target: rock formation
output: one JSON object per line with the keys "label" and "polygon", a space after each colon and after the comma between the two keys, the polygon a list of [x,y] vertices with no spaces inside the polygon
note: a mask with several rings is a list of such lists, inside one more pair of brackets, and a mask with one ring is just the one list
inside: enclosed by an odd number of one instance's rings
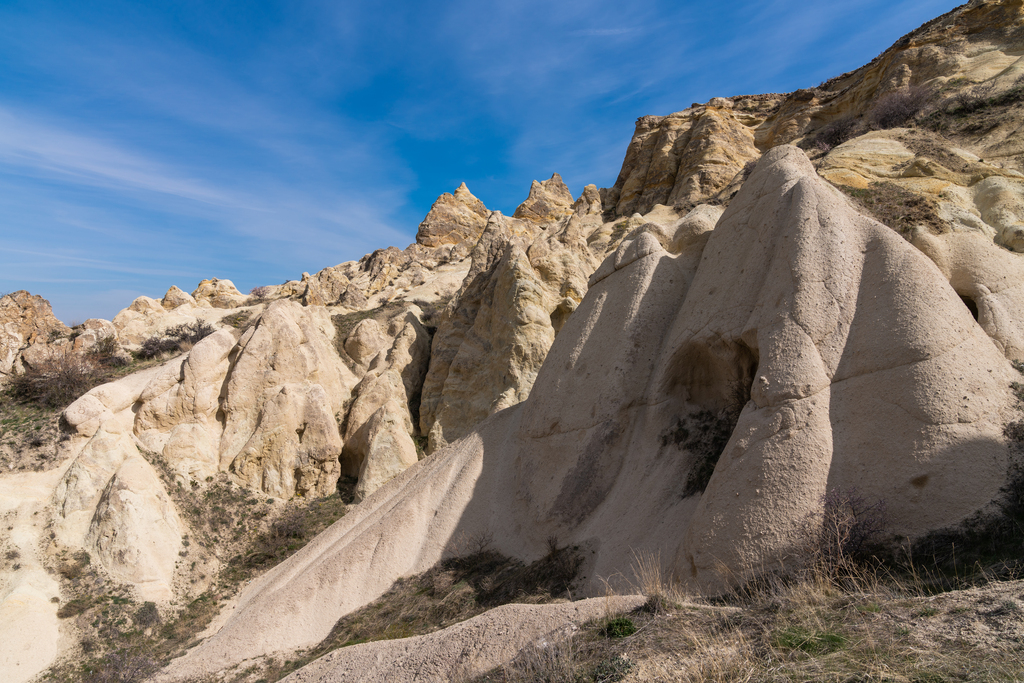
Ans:
{"label": "rock formation", "polygon": [[190,294],[200,307],[204,305],[216,308],[234,308],[245,304],[246,297],[240,293],[231,281],[212,278],[200,282],[196,289]]}
{"label": "rock formation", "polygon": [[[591,592],[628,567],[632,551],[659,548],[667,572],[693,587],[711,592],[790,561],[796,534],[829,487],[856,487],[864,496],[887,501],[895,534],[910,536],[958,523],[996,499],[1010,465],[1003,429],[1015,403],[1008,386],[1016,373],[933,263],[888,228],[859,214],[840,193],[818,177],[802,151],[784,145],[766,154],[705,243],[694,242],[700,254],[669,255],[647,232],[623,244],[599,269],[584,300],[560,331],[526,401],[491,416],[464,438],[384,485],[311,545],[249,588],[225,626],[173,668],[177,677],[216,670],[259,652],[307,646],[325,636],[339,616],[378,596],[395,578],[431,567],[455,534],[491,534],[498,549],[526,558],[539,557],[551,535],[592,551],[587,568]],[[721,433],[725,444],[710,448]]]}
{"label": "rock formation", "polygon": [[456,246],[465,243],[472,244],[478,239],[486,225],[489,212],[481,201],[472,194],[463,182],[452,194],[444,193],[437,199],[424,219],[419,226],[416,238],[417,243],[430,248],[434,248],[446,245]]}
{"label": "rock formation", "polygon": [[571,193],[559,174],[555,173],[548,180],[541,182],[533,181],[528,198],[518,206],[513,215],[514,218],[530,221],[536,223],[544,223],[561,218],[571,213],[571,207],[574,201]]}
{"label": "rock formation", "polygon": [[[492,537],[496,550],[527,561],[542,556],[552,536],[584,550],[584,591],[594,595],[629,569],[634,550],[660,553],[662,574],[708,594],[795,561],[794,541],[826,492],[855,487],[866,499],[886,501],[893,534],[912,539],[991,511],[1013,463],[1003,427],[1019,418],[1011,362],[1024,360],[1024,182],[1020,105],[1024,98],[1024,12],[1018,0],[973,0],[906,36],[868,65],[812,88],[789,93],[717,98],[665,116],[641,116],[613,187],[586,186],[575,200],[558,174],[534,184],[511,218],[488,210],[464,185],[438,197],[407,248],[391,247],[243,296],[229,280],[203,280],[191,295],[174,286],[159,300],[140,296],[110,322],[91,320],[73,332],[54,319],[45,301],[21,291],[0,299],[0,375],[23,371],[58,351],[86,353],[106,338],[131,351],[181,325],[207,324],[216,331],[171,359],[88,392],[64,411],[69,459],[45,481],[50,529],[59,547],[86,549],[115,579],[160,602],[173,598],[176,554],[187,530],[149,461],[166,463],[179,485],[200,489],[214,476],[275,498],[318,497],[334,493],[340,477],[354,477],[358,506],[304,549],[248,586],[213,635],[168,670],[171,679],[212,673],[251,657],[313,645],[328,633],[339,618],[382,594],[396,579],[432,567],[458,537]],[[345,649],[296,674],[338,681],[373,658],[395,659],[372,676],[407,676],[409,667],[449,666],[430,654],[493,623],[486,619],[418,641]],[[888,98],[927,93],[921,109],[898,127],[879,126],[875,112]],[[47,601],[56,588],[33,573],[31,593],[39,632],[56,629]]]}
{"label": "rock formation", "polygon": [[47,344],[53,336],[65,336],[70,333],[70,329],[54,317],[49,303],[39,295],[33,296],[23,289],[0,297],[0,380],[4,379],[13,372],[20,370],[20,353],[31,346]]}

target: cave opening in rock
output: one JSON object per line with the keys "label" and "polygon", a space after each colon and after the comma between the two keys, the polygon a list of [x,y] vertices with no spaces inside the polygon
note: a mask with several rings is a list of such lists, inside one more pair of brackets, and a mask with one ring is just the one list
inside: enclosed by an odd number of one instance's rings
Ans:
{"label": "cave opening in rock", "polygon": [[683,490],[683,498],[703,493],[709,483],[719,460],[734,432],[742,410],[749,400],[758,361],[756,352],[742,342],[725,343],[720,340],[714,345],[689,344],[677,354],[669,382],[675,387],[685,389],[681,393],[684,400],[680,415],[661,436],[662,447],[671,444],[689,453],[693,460]]}
{"label": "cave opening in rock", "polygon": [[960,298],[965,305],[969,310],[976,322],[979,318],[979,311],[976,303],[971,297],[961,294]]}

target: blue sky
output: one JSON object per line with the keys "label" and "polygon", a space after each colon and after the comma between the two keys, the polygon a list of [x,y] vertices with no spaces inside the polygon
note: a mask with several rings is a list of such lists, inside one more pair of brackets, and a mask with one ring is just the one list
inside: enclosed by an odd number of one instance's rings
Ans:
{"label": "blue sky", "polygon": [[25,289],[48,298],[65,323],[112,316],[139,294],[159,297],[173,284],[190,292],[203,277],[230,278],[244,292],[257,285],[280,283],[389,245],[405,247],[436,196],[464,182],[490,208],[509,213],[525,198],[531,181],[560,172],[575,195],[588,183],[613,184],[637,116],[674,112],[714,97],[805,88],[864,64],[913,28],[957,5],[935,0],[852,0],[844,3],[760,2],[469,2],[165,1],[129,2],[0,0],[0,292]]}

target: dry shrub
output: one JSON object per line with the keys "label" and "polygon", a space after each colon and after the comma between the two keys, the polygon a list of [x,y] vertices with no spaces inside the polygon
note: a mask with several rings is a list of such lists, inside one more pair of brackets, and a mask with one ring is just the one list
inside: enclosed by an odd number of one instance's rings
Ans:
{"label": "dry shrub", "polygon": [[840,190],[857,200],[857,202],[868,214],[905,237],[911,234],[914,229],[923,226],[934,234],[943,234],[950,231],[950,226],[939,214],[936,204],[932,200],[909,191],[892,182],[873,182],[868,188],[862,189],[839,185]]}
{"label": "dry shrub", "polygon": [[105,656],[94,670],[87,672],[83,679],[83,683],[140,683],[151,677],[158,670],[159,665],[154,659],[143,655],[120,651]]}
{"label": "dry shrub", "polygon": [[504,680],[510,683],[530,683],[541,681],[548,683],[577,683],[587,671],[580,660],[580,645],[575,637],[570,635],[558,642],[544,642],[526,647],[510,662],[503,668]]}
{"label": "dry shrub", "polygon": [[821,508],[808,519],[808,536],[811,564],[828,576],[834,576],[841,571],[868,563],[875,557],[888,528],[887,508],[884,500],[869,501],[854,488],[846,489],[837,487],[828,491],[821,500]]}
{"label": "dry shrub", "polygon": [[870,123],[877,129],[888,129],[902,126],[914,120],[917,115],[921,112],[932,96],[932,92],[926,88],[915,86],[891,92],[883,96],[878,100],[868,116]]}
{"label": "dry shrub", "polygon": [[182,324],[166,329],[162,334],[151,337],[144,341],[138,354],[140,358],[147,359],[154,358],[167,353],[174,353],[189,349],[197,343],[214,332],[213,326],[206,322],[200,320],[193,323]]}
{"label": "dry shrub", "polygon": [[846,116],[830,122],[819,130],[814,139],[814,146],[823,151],[828,151],[851,138],[855,133],[857,126],[857,119],[851,116]]}
{"label": "dry shrub", "polygon": [[137,611],[134,618],[135,623],[139,626],[143,628],[154,626],[160,622],[160,616],[159,611],[154,602],[146,601]]}
{"label": "dry shrub", "polygon": [[12,376],[11,391],[13,397],[23,402],[32,403],[48,408],[59,409],[66,406],[90,389],[102,381],[102,375],[90,357],[68,350],[63,350],[54,353],[45,361],[26,369],[24,373]]}

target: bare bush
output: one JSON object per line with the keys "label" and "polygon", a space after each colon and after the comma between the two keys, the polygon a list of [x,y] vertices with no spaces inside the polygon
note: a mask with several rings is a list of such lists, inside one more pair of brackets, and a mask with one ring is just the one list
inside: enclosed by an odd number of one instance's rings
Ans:
{"label": "bare bush", "polygon": [[503,671],[506,681],[512,683],[542,681],[550,683],[572,683],[579,680],[584,671],[584,667],[580,661],[580,645],[575,637],[569,636],[558,642],[543,642],[529,646],[504,667]]}
{"label": "bare bush", "polygon": [[874,127],[881,129],[888,129],[898,127],[910,122],[920,113],[932,96],[931,90],[921,87],[911,87],[888,93],[878,100],[869,115],[869,120]]}
{"label": "bare bush", "polygon": [[161,337],[155,336],[147,339],[143,342],[137,355],[143,359],[148,359],[157,357],[166,353],[170,353],[178,350],[178,342]]}
{"label": "bare bush", "polygon": [[830,122],[820,129],[814,139],[814,143],[815,147],[823,151],[828,151],[848,140],[852,137],[857,127],[857,120],[851,116],[846,116]]}
{"label": "bare bush", "polygon": [[820,509],[809,517],[806,536],[809,559],[814,569],[832,577],[843,571],[864,563],[871,559],[888,527],[887,509],[884,499],[870,502],[854,488],[846,489],[837,486],[822,497]]}
{"label": "bare bush", "polygon": [[12,376],[11,393],[16,399],[54,409],[65,407],[101,381],[101,374],[91,359],[85,355],[68,350],[63,350],[54,353],[45,361],[26,369],[24,373]]}
{"label": "bare bush", "polygon": [[202,320],[199,320],[193,323],[177,325],[166,330],[164,335],[179,342],[189,343],[193,345],[216,331],[212,325]]}
{"label": "bare bush", "polygon": [[144,341],[138,353],[139,357],[145,359],[153,358],[165,354],[187,350],[204,338],[216,331],[211,324],[201,320],[191,323],[178,325],[165,330],[162,335],[153,336]]}
{"label": "bare bush", "polygon": [[137,611],[134,618],[135,623],[139,626],[145,628],[153,626],[160,622],[160,614],[154,602],[146,601]]}
{"label": "bare bush", "polygon": [[153,659],[149,657],[125,652],[115,652],[103,658],[101,665],[84,678],[87,683],[138,683],[151,677],[159,668],[159,664]]}

